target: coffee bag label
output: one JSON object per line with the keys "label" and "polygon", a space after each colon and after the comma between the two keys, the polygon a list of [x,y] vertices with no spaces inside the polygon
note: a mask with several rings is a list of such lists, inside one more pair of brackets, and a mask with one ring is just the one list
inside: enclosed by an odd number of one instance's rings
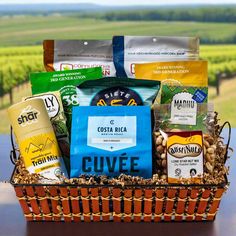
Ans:
{"label": "coffee bag label", "polygon": [[167,147],[167,151],[168,183],[178,183],[184,179],[188,179],[194,183],[201,183],[203,176],[203,153],[202,132],[200,131],[193,131],[189,132],[172,132],[168,133]]}
{"label": "coffee bag label", "polygon": [[102,116],[98,117],[88,117],[88,138],[87,142],[88,146],[94,147],[99,149],[106,150],[112,152],[136,146],[136,130],[137,120],[135,116],[129,116],[125,117],[117,116]]}
{"label": "coffee bag label", "polygon": [[192,94],[185,92],[181,92],[183,93],[179,93],[173,96],[171,103],[171,122],[172,124],[191,125],[196,125],[197,111],[197,103],[196,101],[192,99]]}

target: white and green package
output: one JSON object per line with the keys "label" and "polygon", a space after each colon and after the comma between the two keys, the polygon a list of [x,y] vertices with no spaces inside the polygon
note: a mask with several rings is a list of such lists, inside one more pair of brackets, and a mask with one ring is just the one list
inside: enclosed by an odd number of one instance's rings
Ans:
{"label": "white and green package", "polygon": [[121,79],[113,78],[101,78],[103,79],[87,81],[77,86],[77,92],[80,106],[131,106],[146,105],[151,106],[155,99],[159,91],[160,85],[160,81],[138,80],[134,80],[127,78],[119,78]]}
{"label": "white and green package", "polygon": [[60,94],[58,91],[55,91],[53,92],[44,93],[25,98],[24,100],[30,100],[39,98],[43,99],[45,106],[47,111],[55,133],[61,152],[64,158],[65,162],[68,168],[69,162],[70,152],[70,148],[69,135],[68,130],[66,124],[66,120]]}
{"label": "white and green package", "polygon": [[30,77],[32,92],[33,95],[53,91],[60,91],[62,101],[64,109],[65,114],[67,119],[67,127],[70,133],[71,122],[72,110],[72,106],[79,105],[79,100],[78,95],[76,90],[76,86],[87,80],[94,80],[102,77],[102,67],[96,67],[94,68],[90,68],[74,70],[60,71],[53,72],[31,73]]}

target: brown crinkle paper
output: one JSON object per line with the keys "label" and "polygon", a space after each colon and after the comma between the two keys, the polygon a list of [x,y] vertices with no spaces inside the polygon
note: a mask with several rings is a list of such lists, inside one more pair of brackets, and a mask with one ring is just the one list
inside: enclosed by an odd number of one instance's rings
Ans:
{"label": "brown crinkle paper", "polygon": [[[160,185],[167,184],[167,175],[166,166],[161,164],[156,155],[154,155],[154,163],[157,162],[154,169],[154,176],[150,179],[145,179],[141,177],[136,177],[122,174],[118,177],[114,178],[109,178],[106,176],[87,176],[83,175],[78,178],[67,179],[63,176],[58,176],[58,181],[46,179],[42,176],[38,174],[30,174],[24,165],[22,158],[20,157],[16,164],[17,170],[15,174],[13,179],[14,183],[19,184],[40,184],[45,183],[49,184],[51,183],[56,184],[61,183],[73,185],[140,185]],[[205,156],[204,161],[204,184],[213,184],[215,185],[227,182],[226,181],[226,176],[229,172],[229,167],[226,167],[225,163],[227,158],[230,158],[227,154],[227,146],[224,142],[224,139],[220,135],[221,126],[219,124],[218,114],[215,113],[213,126],[215,131],[210,134],[204,134],[204,152]],[[191,181],[183,179],[180,179],[179,184],[191,184]],[[156,138],[161,134],[157,131],[158,132],[154,132],[154,143]],[[163,154],[165,151],[165,147],[163,147]],[[231,147],[228,149],[232,151]]]}

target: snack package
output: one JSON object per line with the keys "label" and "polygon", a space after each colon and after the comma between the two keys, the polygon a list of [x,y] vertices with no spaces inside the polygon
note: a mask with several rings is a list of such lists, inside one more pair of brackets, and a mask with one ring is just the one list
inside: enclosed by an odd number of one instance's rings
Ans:
{"label": "snack package", "polygon": [[65,114],[67,119],[67,127],[70,133],[71,121],[72,106],[79,105],[79,100],[78,95],[76,91],[76,86],[87,80],[94,80],[102,77],[102,70],[100,66],[95,68],[90,68],[75,70],[62,71],[42,73],[31,73],[30,75],[31,87],[33,95],[39,94],[51,91],[60,91],[62,101],[64,109]]}
{"label": "snack package", "polygon": [[59,146],[67,168],[68,171],[69,169],[70,145],[69,140],[69,135],[66,124],[66,118],[65,116],[60,93],[57,91],[53,91],[55,92],[51,92],[40,94],[33,96],[25,98],[24,100],[31,100],[40,98],[44,101],[45,107],[47,111],[52,125],[56,136],[57,140]]}
{"label": "snack package", "polygon": [[[192,37],[177,37],[155,36],[113,36],[113,52],[114,62],[116,70],[116,75],[119,77],[127,77],[134,78],[135,73],[136,69],[134,71],[135,64],[162,61],[174,61],[193,60],[197,60],[199,56],[199,39]],[[141,79],[146,77],[138,76]]]}
{"label": "snack package", "polygon": [[132,80],[128,78],[122,78],[118,80],[117,78],[103,78],[103,79],[87,81],[83,83],[78,86],[77,91],[80,106],[118,106],[125,105],[129,106],[146,105],[151,106],[157,95],[160,87],[160,81],[136,80]]}
{"label": "snack package", "polygon": [[[171,86],[163,84],[161,88],[161,104],[171,104],[171,119],[170,119],[173,124],[191,125],[195,125],[196,123],[197,106],[202,103],[206,103],[207,101],[208,88],[206,87],[197,87],[175,86]],[[158,103],[158,98],[157,101]]]}
{"label": "snack package", "polygon": [[197,60],[195,61],[188,61],[156,62],[152,63],[140,64],[135,65],[135,78],[139,79],[158,80],[162,82],[162,84],[173,85],[189,86],[194,87],[208,87],[208,74],[207,61]]}
{"label": "snack package", "polygon": [[73,108],[71,151],[71,178],[78,177],[83,174],[90,175],[95,175],[118,176],[123,173],[128,175],[139,176],[146,178],[151,178],[152,174],[152,161],[151,120],[150,107],[146,106],[137,106],[133,107],[123,106],[106,106],[102,107],[90,106],[78,106]]}
{"label": "snack package", "polygon": [[185,106],[179,106],[174,103],[170,104],[162,104],[153,106],[154,114],[154,118],[155,130],[161,129],[168,132],[173,129],[184,131],[201,130],[205,133],[212,133],[214,129],[214,108],[213,104],[209,103],[195,104],[197,103],[191,103]]}
{"label": "snack package", "polygon": [[57,71],[78,69],[85,68],[98,67],[102,67],[103,72],[103,76],[115,76],[116,73],[113,61],[112,42],[111,40],[45,40],[43,44],[44,52],[44,64],[47,71]]}
{"label": "snack package", "polygon": [[[164,132],[160,129],[160,133],[164,138],[162,142],[166,142],[166,152],[165,157],[166,158],[162,157],[162,163],[165,159],[166,165],[166,170],[168,179],[168,183],[181,183],[184,181],[194,184],[199,183],[203,183],[203,162],[204,164],[203,155],[203,138],[202,131],[186,131]],[[156,151],[158,156],[158,147],[157,145]],[[155,141],[158,142],[161,136]]]}
{"label": "snack package", "polygon": [[[24,101],[11,106],[8,110],[11,126],[12,124],[13,129],[25,166],[30,173],[37,173],[48,179],[59,181],[58,175],[63,174],[68,177],[61,154],[56,138],[55,134],[46,109],[44,102],[41,98]],[[50,182],[51,181],[46,179],[42,181]]]}

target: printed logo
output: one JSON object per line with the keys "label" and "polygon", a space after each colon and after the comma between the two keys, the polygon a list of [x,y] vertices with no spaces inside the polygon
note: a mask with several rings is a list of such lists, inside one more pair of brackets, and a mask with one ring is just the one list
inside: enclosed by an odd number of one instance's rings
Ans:
{"label": "printed logo", "polygon": [[190,170],[190,175],[191,177],[196,176],[197,172],[197,170],[193,168],[191,169]]}
{"label": "printed logo", "polygon": [[60,69],[61,71],[68,70],[73,70],[73,64],[65,63],[61,63],[60,65]]}
{"label": "printed logo", "polygon": [[197,111],[197,103],[192,98],[192,94],[186,92],[182,92],[174,95],[171,102],[171,123],[173,124],[192,125],[196,125]]}
{"label": "printed logo", "polygon": [[72,111],[72,106],[79,105],[79,99],[77,94],[76,87],[72,85],[67,85],[69,86],[64,86],[64,87],[60,89],[61,96],[64,109],[65,112],[67,113],[71,113]]}
{"label": "printed logo", "polygon": [[[185,93],[179,93],[174,96],[173,95],[173,99],[172,101],[173,105],[177,110],[186,109],[193,109],[195,108],[195,104],[196,104],[194,100],[191,99],[191,94],[189,93],[183,92]],[[186,99],[184,97],[185,95]]]}
{"label": "printed logo", "polygon": [[54,173],[56,177],[61,177],[59,176],[63,175],[63,173],[61,169],[60,168],[56,168],[54,171]]}
{"label": "printed logo", "polygon": [[168,151],[168,153],[174,157],[178,158],[191,157],[195,157],[199,156],[202,152],[202,147],[198,144],[197,143],[185,144],[175,143],[170,146],[167,151]]}
{"label": "printed logo", "polygon": [[25,127],[27,125],[31,125],[33,123],[37,123],[38,121],[38,117],[40,114],[40,112],[36,109],[29,105],[30,106],[28,106],[22,110],[18,118],[17,119],[19,125],[23,127]]}
{"label": "printed logo", "polygon": [[143,105],[143,102],[139,94],[135,91],[125,87],[114,87],[106,89],[105,89],[98,92],[94,97],[91,102],[91,105],[94,106],[124,106],[124,105],[128,106],[132,106]]}
{"label": "printed logo", "polygon": [[136,146],[136,136],[137,132],[136,128],[137,120],[135,116],[124,116],[126,117],[118,116],[101,116],[97,117],[93,116],[88,116],[88,129],[87,144],[88,146],[112,152],[132,147]]}
{"label": "printed logo", "polygon": [[58,115],[60,108],[59,102],[56,96],[52,94],[45,94],[47,95],[33,96],[35,97],[26,98],[26,100],[34,99],[39,98],[43,99],[44,103],[48,113],[49,117],[52,118],[56,117]]}
{"label": "printed logo", "polygon": [[197,89],[194,94],[192,98],[194,100],[198,103],[203,103],[206,98],[207,98],[207,94],[201,90],[199,89]]}
{"label": "printed logo", "polygon": [[45,105],[46,108],[51,119],[52,118],[53,118],[57,116],[58,115],[60,106],[58,100],[56,96],[52,94],[50,94],[41,96],[43,98]]}
{"label": "printed logo", "polygon": [[180,168],[176,168],[178,169],[175,169],[175,176],[181,176],[181,172],[182,172]]}
{"label": "printed logo", "polygon": [[55,67],[60,67],[58,68],[60,71],[71,70],[78,69],[91,68],[98,67],[102,67],[103,76],[113,76],[115,72],[114,71],[113,67],[114,67],[112,62],[96,63],[91,63],[93,62],[87,63],[89,62],[79,63],[75,62],[74,64],[66,63],[60,63],[57,65],[54,64]]}

